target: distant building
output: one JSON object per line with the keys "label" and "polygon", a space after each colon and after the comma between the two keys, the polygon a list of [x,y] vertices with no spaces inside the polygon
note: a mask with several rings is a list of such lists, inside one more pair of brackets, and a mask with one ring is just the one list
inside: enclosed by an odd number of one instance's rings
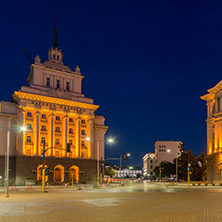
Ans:
{"label": "distant building", "polygon": [[138,166],[124,166],[120,169],[122,170],[120,170],[119,166],[115,166],[114,169],[116,171],[116,175],[113,177],[119,178],[121,177],[122,178],[126,177],[137,178],[138,173],[141,177],[143,175],[142,170],[142,168]]}
{"label": "distant building", "polygon": [[207,117],[206,121],[207,125],[207,175],[207,180],[210,182],[217,181],[221,181],[222,179],[222,79],[219,83],[212,88],[207,90],[208,94],[201,96],[201,99],[206,101],[207,109]]}
{"label": "distant building", "polygon": [[164,161],[171,162],[173,163],[173,160],[181,155],[181,154],[180,150],[182,141],[175,141],[169,140],[171,141],[156,141],[156,143],[154,145],[155,152],[153,153],[147,153],[143,158],[143,168],[144,176],[147,177],[151,177],[155,176],[155,172],[154,171],[155,167],[160,165],[160,163]]}
{"label": "distant building", "polygon": [[155,151],[157,162],[158,167],[159,165],[162,161],[165,161],[173,163],[173,160],[181,155],[180,149],[181,141],[175,141],[169,140],[171,141],[157,141],[154,146],[155,146]]}

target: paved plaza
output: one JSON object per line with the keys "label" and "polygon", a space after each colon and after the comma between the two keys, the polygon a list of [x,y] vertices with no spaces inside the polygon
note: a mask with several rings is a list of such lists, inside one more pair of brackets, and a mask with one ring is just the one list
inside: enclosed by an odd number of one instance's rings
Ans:
{"label": "paved plaza", "polygon": [[123,187],[116,187],[100,189],[86,188],[79,190],[76,188],[60,188],[52,189],[47,193],[41,193],[40,189],[26,191],[22,190],[10,192],[10,197],[6,199],[4,189],[0,193],[0,222],[48,222],[67,221],[86,222],[90,221],[101,222],[118,221],[122,222],[129,221],[173,222],[171,221],[186,222],[217,222],[222,221],[222,187],[192,187],[188,190],[186,185],[170,186],[166,184],[160,184],[140,182],[141,183],[133,183]]}

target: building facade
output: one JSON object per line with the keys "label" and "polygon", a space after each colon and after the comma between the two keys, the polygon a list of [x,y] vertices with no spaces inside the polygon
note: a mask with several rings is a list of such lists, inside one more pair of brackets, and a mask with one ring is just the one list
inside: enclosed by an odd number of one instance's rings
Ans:
{"label": "building facade", "polygon": [[207,125],[207,180],[210,182],[217,181],[221,181],[222,179],[222,81],[219,82],[219,83],[212,88],[207,90],[209,92],[208,93],[200,98],[206,101],[207,109],[207,117],[206,121]]}
{"label": "building facade", "polygon": [[155,172],[154,171],[155,167],[160,165],[161,162],[165,161],[173,163],[173,160],[181,155],[180,148],[181,150],[181,141],[175,141],[169,140],[171,141],[156,141],[156,143],[154,145],[155,152],[153,153],[147,153],[143,158],[143,166],[144,176],[153,179],[153,176],[155,176]]}
{"label": "building facade", "polygon": [[155,174],[154,170],[156,166],[157,163],[156,158],[156,154],[154,153],[147,153],[143,158],[143,175],[144,177],[148,177],[149,179],[155,176]]}
{"label": "building facade", "polygon": [[[0,152],[1,160],[1,175],[5,175],[4,164],[7,143],[6,138],[6,134],[9,129],[10,133],[10,182],[14,182],[19,185],[23,185],[26,178],[34,178],[37,182],[41,181],[42,158],[43,140],[47,148],[45,163],[48,170],[48,174],[45,181],[59,183],[67,182],[71,181],[73,174],[75,182],[91,182],[96,180],[97,163],[102,157],[104,160],[104,135],[108,127],[104,126],[104,117],[95,115],[95,111],[100,107],[94,104],[93,99],[85,97],[82,93],[82,80],[84,77],[81,73],[78,65],[73,72],[68,66],[64,65],[62,60],[63,56],[62,51],[58,48],[57,37],[57,29],[56,27],[54,46],[48,52],[48,61],[42,62],[39,56],[37,55],[34,62],[31,66],[29,75],[27,81],[30,86],[23,86],[17,91],[15,91],[12,97],[12,102],[7,102],[1,101],[0,112],[1,136],[0,134],[1,144]],[[66,152],[67,143],[71,144],[71,153]],[[20,130],[20,126],[26,126],[25,132]],[[96,147],[99,141],[99,149]]]}

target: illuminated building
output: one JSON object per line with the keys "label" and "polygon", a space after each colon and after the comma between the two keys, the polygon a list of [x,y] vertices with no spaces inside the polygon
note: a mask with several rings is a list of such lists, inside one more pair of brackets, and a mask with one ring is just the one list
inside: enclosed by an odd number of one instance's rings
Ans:
{"label": "illuminated building", "polygon": [[207,90],[208,94],[200,97],[207,102],[206,104],[207,106],[207,117],[206,121],[207,125],[207,175],[207,180],[210,182],[217,181],[221,181],[222,179],[222,152],[221,154],[222,148],[222,95],[221,91],[222,87],[222,81],[219,82],[219,83],[212,88]]}
{"label": "illuminated building", "polygon": [[171,141],[156,141],[156,143],[154,145],[155,153],[147,153],[143,158],[143,166],[144,176],[150,177],[155,176],[155,172],[154,171],[155,167],[160,165],[161,162],[165,161],[173,163],[173,160],[181,155],[180,149],[181,143],[181,141],[175,141],[169,140]]}
{"label": "illuminated building", "polygon": [[[30,72],[27,81],[30,86],[22,86],[19,91],[15,91],[12,97],[12,102],[1,102],[0,119],[1,131],[0,140],[1,146],[0,150],[1,160],[1,169],[0,174],[4,176],[4,157],[6,150],[6,132],[9,123],[11,125],[10,130],[10,182],[16,182],[17,185],[24,184],[26,178],[34,178],[37,182],[42,180],[41,176],[43,140],[47,148],[52,147],[46,153],[45,164],[49,171],[45,181],[62,183],[71,181],[74,174],[74,182],[92,182],[96,180],[97,164],[97,156],[104,159],[104,135],[108,127],[104,126],[104,117],[93,114],[100,107],[93,104],[93,99],[85,97],[82,93],[82,75],[78,66],[72,71],[68,66],[64,65],[62,60],[63,56],[62,51],[58,48],[57,37],[57,28],[55,28],[55,37],[54,46],[49,49],[48,54],[48,60],[42,63],[38,54],[35,58],[35,62],[31,65]],[[71,153],[66,152],[67,143],[71,143]],[[18,128],[25,125],[27,131],[21,132]],[[99,142],[99,155],[97,155],[97,142]],[[86,140],[87,136],[91,140]],[[17,124],[17,129],[14,128]]]}

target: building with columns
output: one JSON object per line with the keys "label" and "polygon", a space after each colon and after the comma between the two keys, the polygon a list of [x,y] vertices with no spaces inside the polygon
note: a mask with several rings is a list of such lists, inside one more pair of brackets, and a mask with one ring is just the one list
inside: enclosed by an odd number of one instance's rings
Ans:
{"label": "building with columns", "polygon": [[206,101],[207,109],[207,117],[206,121],[207,125],[207,179],[209,182],[218,181],[222,181],[222,79],[219,83],[212,88],[207,90],[209,92],[205,95],[200,98]]}
{"label": "building with columns", "polygon": [[[61,49],[58,48],[57,37],[57,28],[55,28],[55,36],[54,45],[48,50],[48,61],[41,62],[41,58],[37,55],[34,62],[31,66],[29,75],[27,79],[29,86],[23,86],[12,95],[12,102],[7,102],[1,101],[0,106],[0,156],[1,160],[0,169],[0,174],[4,179],[5,169],[4,171],[6,147],[7,147],[6,134],[9,129],[10,133],[10,183],[14,182],[18,185],[24,185],[26,178],[31,178],[40,183],[41,179],[43,141],[45,141],[46,149],[49,148],[46,154],[45,163],[48,170],[48,174],[45,179],[50,183],[57,183],[70,182],[74,174],[74,181],[87,182],[94,182],[97,177],[97,161],[104,157],[104,135],[108,127],[104,125],[104,117],[95,115],[95,111],[100,107],[94,104],[93,99],[85,97],[82,93],[82,81],[84,77],[81,73],[79,66],[76,66],[74,71],[64,64],[62,60],[63,56]],[[66,152],[67,143],[71,144],[71,153]],[[26,126],[25,132],[20,130],[20,126]],[[87,136],[90,140],[86,140]]]}

